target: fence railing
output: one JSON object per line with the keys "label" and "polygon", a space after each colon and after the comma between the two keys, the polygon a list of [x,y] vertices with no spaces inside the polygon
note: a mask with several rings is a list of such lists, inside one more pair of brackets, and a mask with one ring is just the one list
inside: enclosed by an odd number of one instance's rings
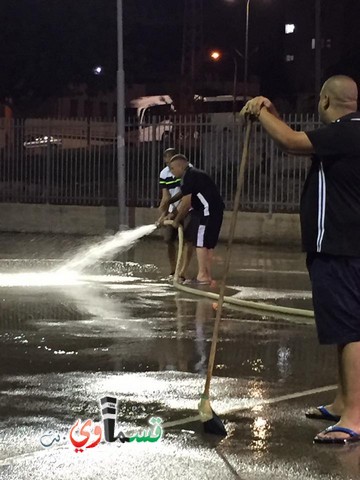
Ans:
{"label": "fence railing", "polygon": [[[116,123],[90,119],[18,119],[12,120],[0,119],[0,202],[42,203],[88,205],[117,205],[117,172]],[[126,197],[128,206],[156,207],[160,197],[158,177],[163,165],[162,153],[167,147],[174,146],[181,152],[187,155],[193,165],[208,172],[213,178],[219,187],[227,208],[231,209],[243,145],[244,131],[239,121],[230,114],[221,116],[213,115],[178,116],[163,118],[153,117],[141,124],[134,120],[127,122],[125,138],[126,172]],[[255,126],[251,140],[248,167],[246,175],[241,208],[248,211],[289,212],[298,210],[302,186],[309,167],[309,158],[284,155],[274,144],[259,125]],[[318,126],[318,120],[310,116],[291,116],[284,119],[296,130],[310,130]]]}

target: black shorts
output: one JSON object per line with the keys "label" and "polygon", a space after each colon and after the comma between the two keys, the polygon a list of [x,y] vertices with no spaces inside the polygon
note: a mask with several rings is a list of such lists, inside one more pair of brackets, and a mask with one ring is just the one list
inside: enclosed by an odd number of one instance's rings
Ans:
{"label": "black shorts", "polygon": [[210,216],[203,216],[193,210],[188,215],[189,219],[184,226],[184,234],[186,241],[193,243],[194,247],[201,248],[214,249],[217,244],[223,219],[223,211],[212,212]]}
{"label": "black shorts", "polygon": [[348,343],[360,341],[360,257],[334,256],[330,254],[308,254],[306,262],[312,285],[313,304],[319,341],[322,344],[331,344],[344,345]]}

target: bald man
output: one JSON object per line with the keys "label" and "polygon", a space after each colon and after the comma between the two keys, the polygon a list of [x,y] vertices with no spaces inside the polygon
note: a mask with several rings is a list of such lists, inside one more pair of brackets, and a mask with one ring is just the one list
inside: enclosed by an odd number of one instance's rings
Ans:
{"label": "bald man", "polygon": [[330,420],[335,424],[317,435],[313,440],[317,443],[339,443],[343,444],[360,441],[360,114],[357,110],[358,89],[354,80],[346,76],[338,75],[329,78],[322,87],[317,110],[324,127],[311,131],[295,131],[282,121],[270,100],[264,97],[256,97],[247,103],[241,113],[258,119],[271,138],[286,152],[296,155],[312,155],[312,164],[303,189],[300,207],[300,215],[303,251],[307,253],[307,265],[312,285],[313,302],[318,336],[320,344],[336,344],[338,351],[339,379],[337,394],[333,402],[327,405],[310,409],[305,415],[310,418]]}

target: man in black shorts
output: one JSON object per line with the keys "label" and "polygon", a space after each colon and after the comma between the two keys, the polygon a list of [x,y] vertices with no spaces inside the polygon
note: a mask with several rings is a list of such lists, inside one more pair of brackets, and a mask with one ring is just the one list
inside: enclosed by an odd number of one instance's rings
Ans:
{"label": "man in black shorts", "polygon": [[190,218],[190,223],[186,229],[186,233],[188,240],[192,239],[193,244],[196,248],[198,263],[198,273],[196,279],[184,283],[210,284],[212,280],[211,267],[213,255],[213,251],[218,241],[223,218],[224,204],[217,187],[211,178],[205,172],[196,169],[191,166],[184,155],[178,154],[173,156],[170,162],[170,169],[174,176],[182,179],[180,187],[181,192],[172,197],[170,201],[172,203],[182,199],[176,216],[173,223],[174,228],[177,228],[180,222],[184,218],[191,205]]}
{"label": "man in black shorts", "polygon": [[318,107],[320,117],[325,126],[316,130],[306,132],[294,131],[280,119],[272,103],[266,97],[256,97],[247,103],[242,112],[257,118],[268,133],[282,149],[292,154],[312,154],[312,164],[303,189],[300,210],[303,249],[307,254],[307,265],[312,285],[313,301],[318,337],[321,344],[336,344],[338,349],[339,381],[336,397],[331,404],[311,409],[306,413],[307,417],[335,421],[335,425],[318,434],[313,440],[318,443],[347,443],[360,441],[360,114],[357,110],[357,84],[348,76],[338,75],[328,79],[321,89]]}

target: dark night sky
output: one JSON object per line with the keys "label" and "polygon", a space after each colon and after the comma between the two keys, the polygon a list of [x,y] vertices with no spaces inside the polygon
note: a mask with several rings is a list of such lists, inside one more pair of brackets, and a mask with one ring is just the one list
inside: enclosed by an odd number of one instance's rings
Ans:
{"label": "dark night sky", "polygon": [[[19,102],[26,97],[44,97],[61,93],[69,83],[88,82],[95,88],[113,88],[116,81],[116,0],[0,0],[0,98],[10,96]],[[176,79],[180,72],[182,38],[183,0],[123,0],[124,10],[125,73],[128,82],[163,81]],[[282,82],[284,6],[288,0],[251,0],[250,52],[257,46],[259,51],[250,57],[250,70],[261,77],[264,88],[273,89]],[[227,50],[234,48],[244,51],[245,0],[204,0],[204,38],[206,47],[221,47]],[[352,65],[357,75],[360,62],[360,47],[357,33],[359,13],[359,0],[343,0],[347,7],[347,28],[345,34],[344,55],[341,61],[345,69]],[[105,75],[99,79],[92,75],[91,68],[98,63],[105,67]],[[231,78],[231,65],[222,63],[223,75]],[[332,0],[327,0],[327,9],[331,7]],[[351,42],[357,42],[354,48],[350,48]],[[205,62],[205,68],[214,68]]]}

